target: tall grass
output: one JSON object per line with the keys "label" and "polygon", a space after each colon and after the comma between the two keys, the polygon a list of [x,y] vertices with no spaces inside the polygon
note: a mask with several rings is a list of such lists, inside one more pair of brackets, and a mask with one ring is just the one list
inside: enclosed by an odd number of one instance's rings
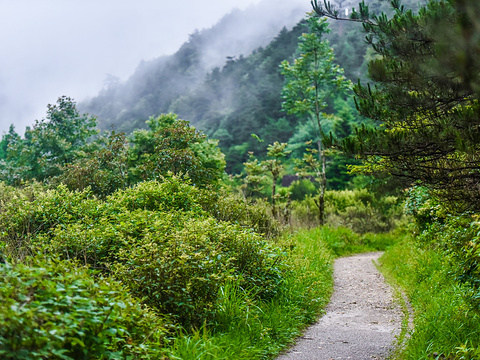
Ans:
{"label": "tall grass", "polygon": [[455,282],[450,275],[453,266],[451,260],[440,251],[433,248],[420,247],[411,238],[407,238],[393,247],[381,258],[382,268],[385,274],[404,290],[410,300],[414,313],[414,329],[404,346],[398,350],[397,358],[417,360],[426,359],[480,359],[480,314],[471,303],[467,301],[468,288]]}
{"label": "tall grass", "polygon": [[316,320],[328,302],[333,287],[332,276],[332,265],[333,255],[316,231],[302,231],[292,236],[281,239],[279,244],[284,248],[288,265],[280,291],[270,300],[261,302],[254,300],[254,294],[250,294],[234,284],[228,284],[220,289],[220,294],[217,306],[218,314],[215,324],[206,324],[200,329],[192,334],[178,333],[169,350],[169,357],[176,359],[263,359],[272,358],[299,336],[304,328]]}

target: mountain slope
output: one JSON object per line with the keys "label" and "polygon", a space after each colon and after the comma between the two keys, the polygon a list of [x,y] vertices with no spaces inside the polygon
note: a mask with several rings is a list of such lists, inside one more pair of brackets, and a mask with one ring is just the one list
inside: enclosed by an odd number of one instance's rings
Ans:
{"label": "mountain slope", "polygon": [[267,0],[242,11],[236,10],[222,18],[218,24],[210,29],[194,32],[175,54],[162,57],[141,63],[133,75],[125,83],[113,82],[95,97],[78,105],[80,110],[94,114],[99,118],[100,128],[109,129],[112,125],[118,130],[129,132],[136,128],[144,126],[144,121],[151,116],[168,111],[173,100],[194,88],[204,80],[206,74],[216,66],[223,66],[228,58],[247,56],[255,49],[268,44],[284,26],[292,27],[300,20],[308,9],[308,4],[298,1],[276,1],[275,7],[271,7]]}

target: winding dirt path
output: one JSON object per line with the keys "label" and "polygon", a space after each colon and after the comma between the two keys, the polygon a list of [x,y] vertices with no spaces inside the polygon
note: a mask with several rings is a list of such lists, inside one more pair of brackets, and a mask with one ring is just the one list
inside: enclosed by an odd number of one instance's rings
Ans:
{"label": "winding dirt path", "polygon": [[296,345],[277,359],[280,360],[316,360],[347,359],[358,360],[385,359],[394,345],[395,339],[400,333],[402,317],[401,309],[393,300],[391,288],[386,284],[383,277],[376,268],[373,262],[377,260],[382,253],[368,253],[337,259],[334,265],[334,292],[325,314],[316,324],[307,329],[304,335],[298,339]]}

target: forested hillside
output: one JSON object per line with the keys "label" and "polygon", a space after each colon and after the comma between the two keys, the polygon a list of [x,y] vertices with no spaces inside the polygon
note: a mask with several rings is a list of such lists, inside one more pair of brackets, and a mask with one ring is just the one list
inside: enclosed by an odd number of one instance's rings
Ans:
{"label": "forested hillside", "polygon": [[111,78],[98,96],[80,105],[81,110],[99,116],[101,129],[110,129],[113,124],[116,131],[130,132],[137,128],[144,127],[144,122],[151,116],[155,116],[168,111],[172,102],[180,96],[185,94],[203,82],[207,73],[217,66],[223,66],[227,58],[232,59],[248,55],[254,50],[269,43],[284,26],[292,27],[302,18],[308,6],[300,6],[279,2],[278,7],[272,8],[265,2],[242,11],[236,10],[222,18],[214,27],[194,32],[175,54],[142,62],[131,77],[125,83]]}
{"label": "forested hillside", "polygon": [[[235,12],[225,17],[213,28],[192,34],[189,40],[173,55],[142,63],[127,82],[112,82],[96,97],[79,105],[80,110],[97,115],[100,128],[128,132],[145,127],[145,122],[149,117],[168,112],[174,112],[211,137],[219,140],[220,147],[225,154],[228,173],[240,173],[248,156],[248,152],[253,151],[261,158],[265,157],[268,145],[274,141],[289,142],[291,149],[304,148],[303,143],[313,139],[307,134],[312,131],[305,119],[298,119],[282,110],[281,94],[284,81],[279,66],[282,61],[294,57],[300,35],[307,30],[303,23],[294,24],[306,15],[297,9],[269,9],[262,8]],[[367,69],[366,64],[371,58],[362,34],[362,26],[358,23],[330,22],[331,32],[325,35],[335,52],[336,61],[345,71],[346,76],[354,82],[359,78],[365,81]],[[334,95],[328,100],[329,105],[326,111],[339,116],[325,127],[325,132],[333,131],[336,136],[347,136],[363,119],[356,114],[354,103],[349,97]],[[278,14],[271,23],[254,25],[255,12],[261,10]],[[389,9],[388,4],[372,2],[373,11],[378,12]],[[343,1],[338,6],[343,11],[355,4]],[[260,143],[251,137],[253,132],[264,141]],[[239,35],[233,31],[238,28],[247,29]],[[338,173],[342,170],[331,168],[330,172]],[[406,2],[413,7],[416,2]]]}

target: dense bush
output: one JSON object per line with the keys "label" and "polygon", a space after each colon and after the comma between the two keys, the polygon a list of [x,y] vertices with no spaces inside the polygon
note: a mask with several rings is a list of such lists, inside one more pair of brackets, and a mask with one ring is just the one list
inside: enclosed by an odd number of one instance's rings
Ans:
{"label": "dense bush", "polygon": [[[139,183],[135,187],[118,191],[103,200],[95,198],[87,189],[83,191],[69,191],[63,184],[53,190],[35,190],[35,194],[29,198],[20,196],[22,201],[5,203],[5,212],[0,215],[0,232],[5,254],[17,259],[19,244],[26,249],[21,252],[28,254],[40,249],[47,254],[56,254],[65,259],[75,259],[81,263],[115,277],[130,285],[131,291],[160,312],[170,314],[184,326],[199,325],[214,318],[216,300],[221,285],[232,280],[247,291],[262,299],[272,298],[282,280],[282,258],[253,228],[274,227],[264,208],[247,205],[243,202],[234,206],[235,201],[205,189],[200,189],[172,175],[164,180]],[[227,216],[227,207],[235,211]]]}
{"label": "dense bush", "polygon": [[281,230],[281,226],[277,219],[273,218],[271,211],[271,206],[265,201],[261,199],[250,200],[244,198],[238,194],[230,193],[223,191],[217,192],[209,192],[208,197],[200,198],[202,206],[206,211],[218,220],[234,223],[246,228],[252,228],[258,233],[265,235],[267,238],[271,238],[279,234]]}
{"label": "dense bush", "polygon": [[89,271],[69,261],[49,260],[42,260],[40,254],[35,258],[31,258],[24,264],[0,264],[0,350],[0,358],[5,359],[73,359],[117,359],[162,358],[162,352],[166,330],[163,320],[130,296],[127,289],[114,280],[90,276]]}
{"label": "dense bush", "polygon": [[[387,232],[395,228],[397,224],[403,216],[403,210],[399,198],[391,196],[378,196],[370,192],[366,189],[358,189],[354,190],[327,191],[325,195],[325,206],[326,224],[337,227],[339,226],[349,228],[358,233],[379,232]],[[292,201],[292,212],[293,222],[299,226],[316,226],[318,223],[318,209],[312,197],[308,196],[302,201]]]}
{"label": "dense bush", "polygon": [[450,273],[454,280],[464,285],[464,291],[465,297],[480,310],[480,224],[478,214],[466,213],[459,215],[450,215],[437,200],[429,196],[428,192],[423,187],[415,187],[410,190],[406,205],[406,211],[415,218],[414,230],[417,236],[417,240],[422,246],[435,248],[446,256],[455,264]]}
{"label": "dense bush", "polygon": [[12,194],[9,199],[1,204],[0,219],[0,240],[3,244],[4,254],[19,258],[32,253],[32,242],[39,234],[50,234],[56,227],[81,221],[88,222],[93,225],[103,212],[103,205],[86,190],[79,192],[69,191],[65,186],[61,185],[54,190],[47,190],[41,185],[35,183],[27,185],[23,188],[12,188],[3,185],[5,193]]}
{"label": "dense bush", "polygon": [[327,222],[333,225],[339,225],[347,227],[359,233],[376,232],[387,232],[393,229],[403,214],[403,210],[401,206],[401,202],[399,198],[391,196],[379,196],[370,192],[365,189],[357,189],[355,190],[331,191],[326,192],[326,206]]}
{"label": "dense bush", "polygon": [[183,325],[201,325],[203,321],[211,321],[216,311],[215,304],[220,287],[226,283],[232,281],[262,298],[272,297],[281,281],[281,269],[277,263],[277,256],[258,235],[251,231],[242,229],[238,226],[216,221],[212,218],[195,219],[187,218],[177,220],[181,224],[175,231],[166,231],[160,218],[142,238],[131,239],[128,245],[119,251],[119,259],[114,266],[115,276],[125,282],[131,284],[132,293],[144,298],[148,304],[166,313],[174,314]]}

